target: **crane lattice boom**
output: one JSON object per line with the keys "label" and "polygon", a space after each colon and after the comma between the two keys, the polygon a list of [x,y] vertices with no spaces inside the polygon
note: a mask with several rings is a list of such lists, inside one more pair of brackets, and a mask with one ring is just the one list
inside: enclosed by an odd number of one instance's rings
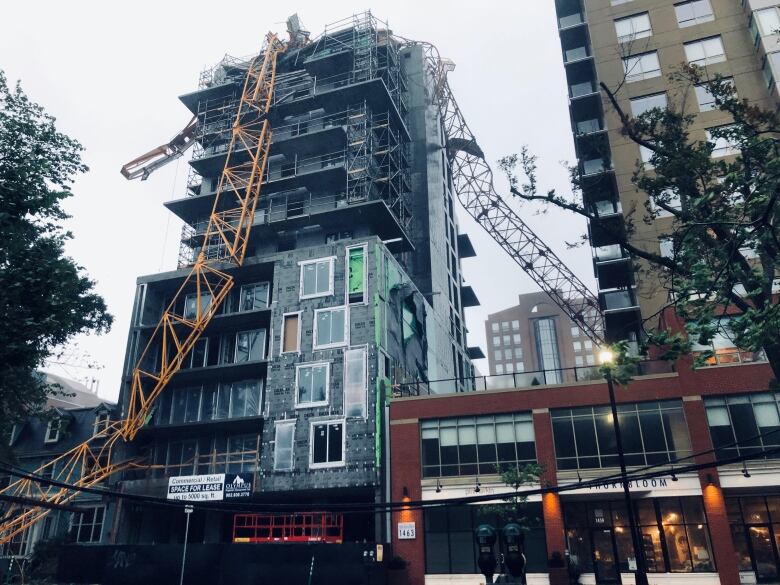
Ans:
{"label": "crane lattice boom", "polygon": [[[223,270],[225,266],[242,266],[266,167],[271,140],[271,130],[267,117],[272,101],[278,55],[287,49],[274,33],[268,33],[262,53],[249,64],[231,135],[225,163],[218,185],[202,250],[153,332],[133,371],[129,403],[124,419],[112,423],[102,432],[35,470],[32,475],[50,475],[57,481],[77,488],[94,486],[118,471],[140,465],[139,461],[131,460],[113,463],[115,446],[121,441],[131,441],[147,421],[155,401],[177,371],[233,286],[233,277]],[[66,504],[78,495],[78,489],[42,483],[29,479],[19,479],[3,489],[0,493],[56,504]],[[0,543],[8,542],[48,514],[51,508],[27,507],[12,503],[0,524]],[[198,301],[194,318],[175,312],[184,295],[195,292]],[[236,203],[234,207],[221,211],[220,197]]]}

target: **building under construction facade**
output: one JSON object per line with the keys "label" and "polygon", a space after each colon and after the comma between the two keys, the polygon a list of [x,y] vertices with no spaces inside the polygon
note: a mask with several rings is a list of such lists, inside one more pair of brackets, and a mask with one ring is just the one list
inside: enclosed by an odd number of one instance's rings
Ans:
{"label": "building under construction facade", "polygon": [[[226,473],[252,478],[252,501],[316,504],[383,501],[386,488],[385,399],[394,384],[458,378],[458,385],[447,384],[449,391],[462,391],[472,371],[466,339],[464,308],[477,303],[473,290],[462,283],[461,257],[475,255],[467,237],[459,233],[453,209],[453,186],[438,109],[430,102],[430,83],[422,47],[399,43],[376,17],[366,13],[329,26],[322,35],[279,54],[269,116],[272,138],[243,265],[226,269],[236,283],[159,398],[129,449],[152,465],[125,474],[117,486],[126,492],[164,497],[171,477]],[[139,358],[156,364],[165,348],[154,345],[154,330],[165,310],[190,320],[213,303],[211,293],[194,289],[178,293],[189,267],[200,256],[219,258],[225,242],[207,230],[211,215],[236,204],[227,197],[217,198],[248,66],[245,60],[227,58],[201,75],[198,89],[180,98],[196,119],[194,152],[185,194],[165,206],[184,222],[178,270],[138,278],[120,400],[125,415],[130,408],[132,377]],[[185,524],[181,512],[124,504],[114,517],[116,544],[181,543]],[[195,511],[190,528],[190,542],[228,543],[237,535],[232,513]],[[345,515],[337,540],[364,542],[388,541],[379,515]],[[251,148],[230,155],[250,159]]]}

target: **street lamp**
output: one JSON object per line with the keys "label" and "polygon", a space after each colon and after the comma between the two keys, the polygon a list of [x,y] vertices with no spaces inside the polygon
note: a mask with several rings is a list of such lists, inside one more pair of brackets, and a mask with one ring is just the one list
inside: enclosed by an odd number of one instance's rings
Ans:
{"label": "street lamp", "polygon": [[180,578],[179,585],[183,585],[185,565],[186,559],[187,545],[189,525],[190,521],[190,517],[194,509],[192,505],[185,505],[184,510],[186,518],[184,541]]}
{"label": "street lamp", "polygon": [[599,352],[599,360],[604,367],[608,390],[614,431],[624,497],[629,523],[629,527],[636,560],[635,579],[636,585],[648,585],[646,566],[640,533],[636,524],[628,481],[622,439],[618,417],[611,367],[614,362],[614,353],[609,349],[605,348]]}

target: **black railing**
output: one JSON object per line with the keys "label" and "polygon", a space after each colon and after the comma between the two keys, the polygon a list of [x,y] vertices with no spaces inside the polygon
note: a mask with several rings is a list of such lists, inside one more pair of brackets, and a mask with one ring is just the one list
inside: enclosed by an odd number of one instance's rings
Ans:
{"label": "black railing", "polygon": [[[411,397],[454,393],[463,388],[467,391],[478,391],[504,389],[527,389],[536,386],[564,385],[590,381],[604,381],[604,377],[599,370],[599,366],[594,365],[578,367],[520,372],[462,378],[453,378],[429,381],[421,380],[393,385],[393,397]],[[631,376],[638,376],[669,373],[675,372],[675,363],[664,360],[645,360],[631,366]]]}

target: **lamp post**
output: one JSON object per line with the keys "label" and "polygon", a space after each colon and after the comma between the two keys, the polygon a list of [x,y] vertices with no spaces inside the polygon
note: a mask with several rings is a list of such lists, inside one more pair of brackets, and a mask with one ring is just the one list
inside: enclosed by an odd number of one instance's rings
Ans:
{"label": "lamp post", "polygon": [[183,552],[181,565],[181,569],[179,585],[183,585],[186,557],[189,525],[190,521],[190,517],[194,509],[192,505],[185,505],[184,510],[186,518]]}
{"label": "lamp post", "polygon": [[610,367],[614,359],[613,353],[607,349],[600,352],[600,361],[606,368],[605,376],[607,383],[614,430],[616,441],[616,446],[620,470],[621,480],[628,517],[632,543],[634,549],[636,566],[635,575],[635,585],[648,585],[647,573],[642,542],[638,528],[636,524],[631,495],[629,487],[621,433],[618,416],[612,373]]}

